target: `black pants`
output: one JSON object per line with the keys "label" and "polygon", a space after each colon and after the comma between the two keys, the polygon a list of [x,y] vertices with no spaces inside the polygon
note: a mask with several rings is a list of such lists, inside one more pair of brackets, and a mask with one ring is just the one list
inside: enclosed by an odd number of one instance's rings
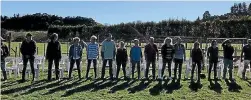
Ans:
{"label": "black pants", "polygon": [[121,65],[122,65],[123,75],[124,73],[124,78],[126,78],[126,61],[120,60],[115,61],[117,62],[117,71],[116,78],[120,77],[119,76],[119,73]]}
{"label": "black pants", "polygon": [[131,61],[132,65],[132,78],[134,78],[134,72],[136,63],[137,65],[137,69],[138,75],[138,79],[140,79],[140,61]]}
{"label": "black pants", "polygon": [[183,59],[174,59],[175,63],[174,74],[174,79],[176,79],[177,77],[177,67],[179,67],[179,79],[178,77],[179,81],[181,78],[182,69]]}
{"label": "black pants", "polygon": [[35,76],[34,63],[34,61],[35,57],[25,58],[23,56],[23,67],[22,76],[22,80],[25,80],[25,75],[28,61],[29,61],[31,69],[32,74],[33,76],[32,80],[34,80]]}
{"label": "black pants", "polygon": [[208,79],[212,79],[210,78],[211,76],[212,66],[214,69],[214,79],[216,79],[217,75],[217,63],[219,62],[215,61],[209,61],[209,68]]}
{"label": "black pants", "polygon": [[59,59],[48,59],[48,80],[51,80],[51,74],[53,73],[51,73],[53,61],[54,61],[55,70],[56,78],[57,79],[59,79]]}
{"label": "black pants", "polygon": [[71,78],[72,71],[75,63],[76,63],[78,72],[79,79],[81,79],[81,75],[80,66],[81,59],[76,59],[78,60],[71,59],[70,64],[69,78]]}
{"label": "black pants", "polygon": [[147,79],[148,77],[148,73],[150,65],[151,63],[152,65],[152,71],[153,79],[155,79],[155,68],[156,66],[155,62],[157,61],[153,60],[151,60],[147,61],[146,69],[145,76]]}
{"label": "black pants", "polygon": [[193,81],[194,71],[197,64],[198,72],[198,76],[197,74],[198,80],[199,83],[200,81],[200,80],[201,66],[202,68],[201,63],[201,61],[193,61],[192,64],[192,70],[191,75],[192,73],[191,77],[191,81],[192,79]]}
{"label": "black pants", "polygon": [[103,62],[102,71],[101,78],[103,79],[105,75],[105,69],[107,62],[108,60],[109,62],[109,69],[110,79],[113,79],[113,74],[112,65],[112,61],[114,60],[110,59],[104,59]]}
{"label": "black pants", "polygon": [[168,64],[168,67],[169,77],[171,77],[171,66],[172,60],[165,60],[163,58],[163,60],[162,73],[161,71],[162,78],[164,76],[164,72],[166,67],[166,64]]}
{"label": "black pants", "polygon": [[97,71],[96,73],[97,67],[97,60],[95,59],[88,59],[87,69],[86,78],[88,78],[88,76],[90,68],[91,63],[93,62],[94,71],[95,77],[96,79],[97,75]]}
{"label": "black pants", "polygon": [[1,59],[1,68],[3,75],[4,80],[7,80],[7,74],[5,68],[6,68],[4,59]]}

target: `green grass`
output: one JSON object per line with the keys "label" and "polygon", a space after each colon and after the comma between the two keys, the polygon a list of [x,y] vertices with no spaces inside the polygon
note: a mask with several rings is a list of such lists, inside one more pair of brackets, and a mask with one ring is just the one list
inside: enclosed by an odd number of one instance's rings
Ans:
{"label": "green grass", "polygon": [[[20,83],[16,81],[21,79],[20,75],[16,80],[11,76],[7,82],[1,82],[1,99],[16,100],[20,99],[23,100],[37,99],[41,100],[56,99],[62,99],[66,100],[73,99],[88,99],[98,100],[102,99],[109,100],[126,100],[131,99],[133,100],[138,99],[142,100],[175,99],[186,99],[190,100],[197,99],[206,99],[213,100],[217,99],[222,100],[234,99],[249,100],[251,93],[251,80],[245,81],[236,76],[236,68],[234,75],[236,80],[236,84],[232,83],[228,83],[223,80],[219,81],[217,85],[211,84],[205,79],[201,79],[202,87],[190,86],[190,80],[181,80],[181,86],[166,80],[161,82],[157,81],[150,81],[132,80],[128,81],[122,80],[115,81],[105,80],[106,81],[98,80],[94,81],[93,76],[93,69],[91,69],[89,75],[93,79],[87,80],[84,78],[86,73],[85,60],[82,67],[83,71],[81,72],[83,79],[79,81],[77,77],[77,71],[74,71],[73,74],[74,79],[72,80],[62,79],[60,82],[56,81],[46,82],[47,72],[40,72],[40,78],[36,83],[31,84],[31,80],[24,83]],[[62,44],[62,51],[66,53],[66,44]],[[43,48],[43,44],[38,43],[38,48]],[[43,55],[43,50],[39,49],[39,55]],[[13,43],[12,48],[19,45],[17,43]],[[108,78],[108,69],[105,74]],[[184,70],[183,68],[182,79],[184,76]],[[67,73],[65,71],[64,75],[67,77]],[[120,77],[123,75],[121,70]],[[168,74],[166,70],[165,75]],[[207,73],[204,70],[203,73]],[[52,77],[55,77],[54,73]],[[151,71],[148,72],[151,74]],[[137,77],[137,74],[134,76]],[[156,69],[156,73],[158,72]]]}

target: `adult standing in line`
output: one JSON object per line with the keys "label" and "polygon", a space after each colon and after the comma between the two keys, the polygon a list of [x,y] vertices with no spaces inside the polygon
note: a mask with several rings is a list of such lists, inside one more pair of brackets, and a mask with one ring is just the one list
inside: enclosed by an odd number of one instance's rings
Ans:
{"label": "adult standing in line", "polygon": [[159,55],[158,51],[157,46],[154,42],[154,38],[152,37],[150,37],[150,41],[145,47],[145,51],[144,51],[146,63],[147,63],[146,67],[145,78],[148,79],[148,75],[150,64],[152,64],[152,72],[153,80],[155,79],[155,75],[156,61],[156,54],[157,56],[157,61],[159,57]]}
{"label": "adult standing in line", "polygon": [[166,68],[166,64],[168,64],[169,79],[170,80],[172,79],[171,74],[172,74],[171,71],[171,65],[173,60],[173,56],[175,51],[174,52],[174,48],[172,44],[172,39],[168,37],[164,40],[164,43],[162,47],[161,46],[161,51],[163,62],[162,60],[163,64],[162,70],[161,74],[163,79],[165,68]]}
{"label": "adult standing in line", "polygon": [[138,39],[134,39],[134,45],[135,46],[131,47],[130,54],[130,58],[132,66],[132,78],[134,78],[134,72],[136,64],[137,64],[138,79],[140,79],[141,75],[140,77],[140,62],[142,62],[143,55],[142,54],[142,50],[140,46],[139,45],[139,40]]}
{"label": "adult standing in line", "polygon": [[6,69],[5,66],[6,68],[5,63],[5,59],[8,55],[9,57],[9,51],[8,47],[4,44],[3,45],[3,40],[4,40],[1,36],[1,68],[3,75],[3,81],[6,81],[7,79]]}
{"label": "adult standing in line", "polygon": [[218,50],[217,43],[214,39],[211,43],[211,45],[208,49],[207,54],[208,59],[209,57],[209,66],[208,81],[212,80],[211,79],[211,75],[212,67],[214,68],[214,79],[217,80],[217,69],[218,57],[218,53],[219,51]]}
{"label": "adult standing in line", "polygon": [[245,77],[246,71],[246,70],[248,67],[249,64],[251,67],[251,39],[248,39],[247,41],[247,45],[244,46],[241,53],[241,62],[243,62],[243,53],[244,55],[244,68],[242,74],[242,79],[244,79],[244,80],[248,78]]}
{"label": "adult standing in line", "polygon": [[112,39],[112,35],[110,34],[108,34],[106,39],[103,41],[101,51],[101,56],[103,61],[102,70],[101,79],[104,79],[105,73],[105,68],[108,60],[109,66],[109,71],[110,79],[113,80],[113,68],[112,70],[113,61],[115,60],[116,50],[116,45],[114,41]]}
{"label": "adult standing in line", "polygon": [[229,72],[229,80],[233,80],[232,76],[233,64],[233,57],[234,49],[232,45],[231,46],[231,41],[228,39],[226,39],[222,44],[223,49],[224,53],[224,64],[223,75],[223,79],[226,79],[226,74],[228,68],[230,70],[228,70]]}
{"label": "adult standing in line", "polygon": [[32,83],[34,81],[35,77],[34,62],[36,50],[36,42],[32,39],[32,35],[29,33],[26,34],[26,39],[22,42],[20,50],[23,57],[23,65],[22,78],[21,82],[25,82],[25,75],[28,61],[29,61],[31,69],[32,75],[33,75],[32,79]]}
{"label": "adult standing in line", "polygon": [[181,45],[181,39],[179,36],[177,39],[177,42],[174,46],[175,51],[174,58],[175,65],[174,72],[174,79],[177,79],[177,69],[179,66],[179,75],[178,82],[180,82],[182,70],[182,67],[183,61],[186,61],[186,54],[185,50],[186,52],[185,47],[182,43]]}
{"label": "adult standing in line", "polygon": [[53,33],[50,38],[50,42],[48,42],[46,53],[46,58],[48,61],[48,78],[47,78],[49,82],[51,80],[52,68],[53,61],[54,61],[55,71],[56,76],[56,80],[60,79],[59,78],[59,64],[61,57],[61,46],[59,41],[58,40],[58,35],[57,33]]}

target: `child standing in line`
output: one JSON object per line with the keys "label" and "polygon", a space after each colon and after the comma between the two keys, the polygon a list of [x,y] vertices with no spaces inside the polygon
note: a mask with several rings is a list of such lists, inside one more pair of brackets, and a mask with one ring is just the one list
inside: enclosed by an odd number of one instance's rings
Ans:
{"label": "child standing in line", "polygon": [[121,65],[122,65],[123,75],[124,73],[124,79],[126,79],[126,64],[128,60],[127,50],[126,49],[124,45],[124,43],[122,40],[120,43],[120,46],[117,50],[116,58],[117,66],[117,70],[116,77],[118,80],[119,74],[119,73]]}

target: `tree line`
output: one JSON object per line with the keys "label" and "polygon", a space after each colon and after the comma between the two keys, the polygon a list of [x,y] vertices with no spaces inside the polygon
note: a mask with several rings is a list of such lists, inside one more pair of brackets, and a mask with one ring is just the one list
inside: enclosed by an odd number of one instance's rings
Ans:
{"label": "tree line", "polygon": [[62,39],[67,39],[75,36],[79,36],[82,38],[87,39],[92,35],[97,35],[100,39],[104,38],[103,35],[108,32],[112,33],[116,39],[122,39],[127,41],[138,36],[130,31],[125,27],[129,25],[135,28],[141,33],[146,36],[181,36],[204,37],[219,37],[240,38],[244,37],[251,38],[251,2],[248,7],[245,2],[237,4],[236,2],[230,9],[230,12],[226,14],[221,15],[217,15],[211,16],[210,11],[205,11],[202,18],[198,18],[194,21],[189,21],[185,19],[179,20],[173,19],[163,20],[159,22],[146,22],[136,21],[127,23],[123,23],[112,25],[103,25],[90,18],[82,17],[79,16],[75,17],[67,17],[63,18],[56,15],[51,15],[44,13],[43,14],[39,13],[34,14],[30,15],[20,16],[18,14],[13,17],[1,16],[2,21],[1,22],[2,28],[9,30],[17,30],[15,31],[24,30],[43,30],[48,31],[48,36],[54,32],[59,33],[59,37]]}

